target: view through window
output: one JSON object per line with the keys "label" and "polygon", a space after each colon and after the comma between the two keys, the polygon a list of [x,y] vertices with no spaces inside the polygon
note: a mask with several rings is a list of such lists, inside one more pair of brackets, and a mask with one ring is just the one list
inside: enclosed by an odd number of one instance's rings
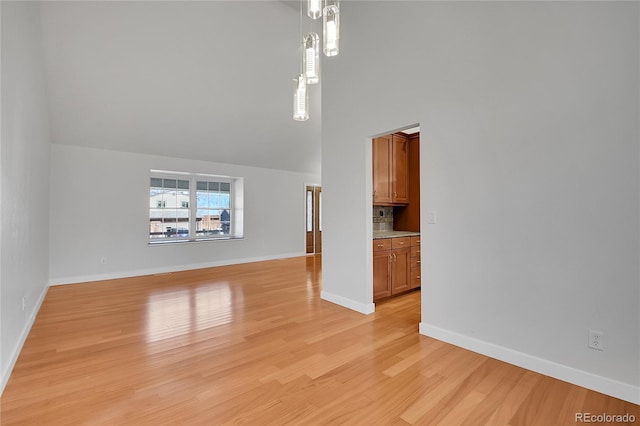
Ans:
{"label": "view through window", "polygon": [[196,220],[197,234],[202,235],[229,235],[231,228],[231,186],[229,182],[197,181],[196,186],[197,213]]}
{"label": "view through window", "polygon": [[236,186],[241,186],[241,179],[214,176],[190,175],[181,174],[179,176],[156,174],[151,174],[149,192],[149,234],[150,242],[174,241],[188,241],[208,239],[236,237],[241,236],[241,223],[236,226],[239,218],[235,210],[237,200],[234,193]]}
{"label": "view through window", "polygon": [[189,180],[175,179],[152,177],[150,183],[150,238],[163,238],[179,236],[188,237],[190,233],[190,214],[189,205],[190,195],[189,188],[190,184]]}

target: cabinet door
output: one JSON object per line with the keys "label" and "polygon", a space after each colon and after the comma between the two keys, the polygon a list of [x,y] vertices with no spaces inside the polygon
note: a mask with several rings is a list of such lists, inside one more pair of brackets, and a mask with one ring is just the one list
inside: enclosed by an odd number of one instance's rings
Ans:
{"label": "cabinet door", "polygon": [[394,294],[400,293],[408,290],[411,288],[410,277],[410,249],[408,248],[396,249],[392,250],[391,269],[391,293]]}
{"label": "cabinet door", "polygon": [[385,136],[374,138],[372,147],[373,167],[373,203],[377,204],[392,203],[392,185],[391,181],[392,175],[392,162],[391,135],[385,135]]}
{"label": "cabinet door", "polygon": [[390,278],[391,269],[390,271],[391,250],[383,250],[373,252],[373,297],[374,301],[391,295],[391,276]]}
{"label": "cabinet door", "polygon": [[393,173],[392,182],[392,201],[395,203],[408,203],[409,197],[409,149],[408,140],[405,136],[399,135],[392,135],[392,149],[393,165],[392,169]]}

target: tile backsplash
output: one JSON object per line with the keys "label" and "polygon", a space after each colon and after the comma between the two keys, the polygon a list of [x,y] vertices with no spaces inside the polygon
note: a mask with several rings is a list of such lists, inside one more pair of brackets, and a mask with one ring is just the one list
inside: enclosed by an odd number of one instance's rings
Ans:
{"label": "tile backsplash", "polygon": [[389,231],[393,230],[393,207],[373,206],[373,231]]}

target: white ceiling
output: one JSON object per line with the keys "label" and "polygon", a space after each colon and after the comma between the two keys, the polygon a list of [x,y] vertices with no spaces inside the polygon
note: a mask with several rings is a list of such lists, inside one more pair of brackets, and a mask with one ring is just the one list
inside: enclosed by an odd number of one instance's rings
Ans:
{"label": "white ceiling", "polygon": [[292,120],[292,79],[299,69],[299,11],[282,1],[148,2],[49,2],[42,2],[41,11],[45,65],[53,143],[65,144],[315,173],[320,173],[320,87],[311,86],[311,119],[305,123]]}

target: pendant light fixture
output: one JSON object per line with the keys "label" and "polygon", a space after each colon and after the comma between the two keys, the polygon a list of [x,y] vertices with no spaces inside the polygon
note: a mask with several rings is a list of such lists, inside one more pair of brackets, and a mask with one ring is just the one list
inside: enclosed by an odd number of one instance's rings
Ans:
{"label": "pendant light fixture", "polygon": [[327,57],[336,56],[339,52],[339,39],[340,21],[339,0],[325,0],[325,5],[323,9],[323,52]]}
{"label": "pendant light fixture", "polygon": [[[308,98],[307,85],[307,81],[304,70],[303,59],[305,55],[304,46],[304,42],[302,45],[302,56],[300,59],[300,73],[294,79],[293,111],[293,119],[297,121],[305,121],[309,119]],[[300,36],[302,33],[302,0],[301,0],[300,7]]]}
{"label": "pendant light fixture", "polygon": [[[301,41],[300,64],[300,73],[294,78],[293,111],[293,119],[297,121],[305,121],[309,119],[308,86],[319,83],[320,75],[320,41],[317,32],[309,31],[302,36],[303,0],[300,0],[300,37]],[[321,15],[323,19],[323,54],[329,57],[338,55],[339,51],[340,29],[340,19],[339,0],[311,0],[307,0],[307,16],[313,19],[318,19]]]}
{"label": "pendant light fixture", "polygon": [[322,15],[322,0],[307,0],[307,14],[310,18],[315,20],[316,19],[320,18]]}
{"label": "pendant light fixture", "polygon": [[295,84],[293,100],[294,108],[293,119],[297,121],[305,121],[309,119],[308,100],[308,96],[306,80],[304,74],[299,74],[294,80]]}
{"label": "pendant light fixture", "polygon": [[306,79],[306,84],[315,84],[319,82],[320,61],[319,56],[319,38],[316,32],[305,33],[303,40],[303,69]]}

